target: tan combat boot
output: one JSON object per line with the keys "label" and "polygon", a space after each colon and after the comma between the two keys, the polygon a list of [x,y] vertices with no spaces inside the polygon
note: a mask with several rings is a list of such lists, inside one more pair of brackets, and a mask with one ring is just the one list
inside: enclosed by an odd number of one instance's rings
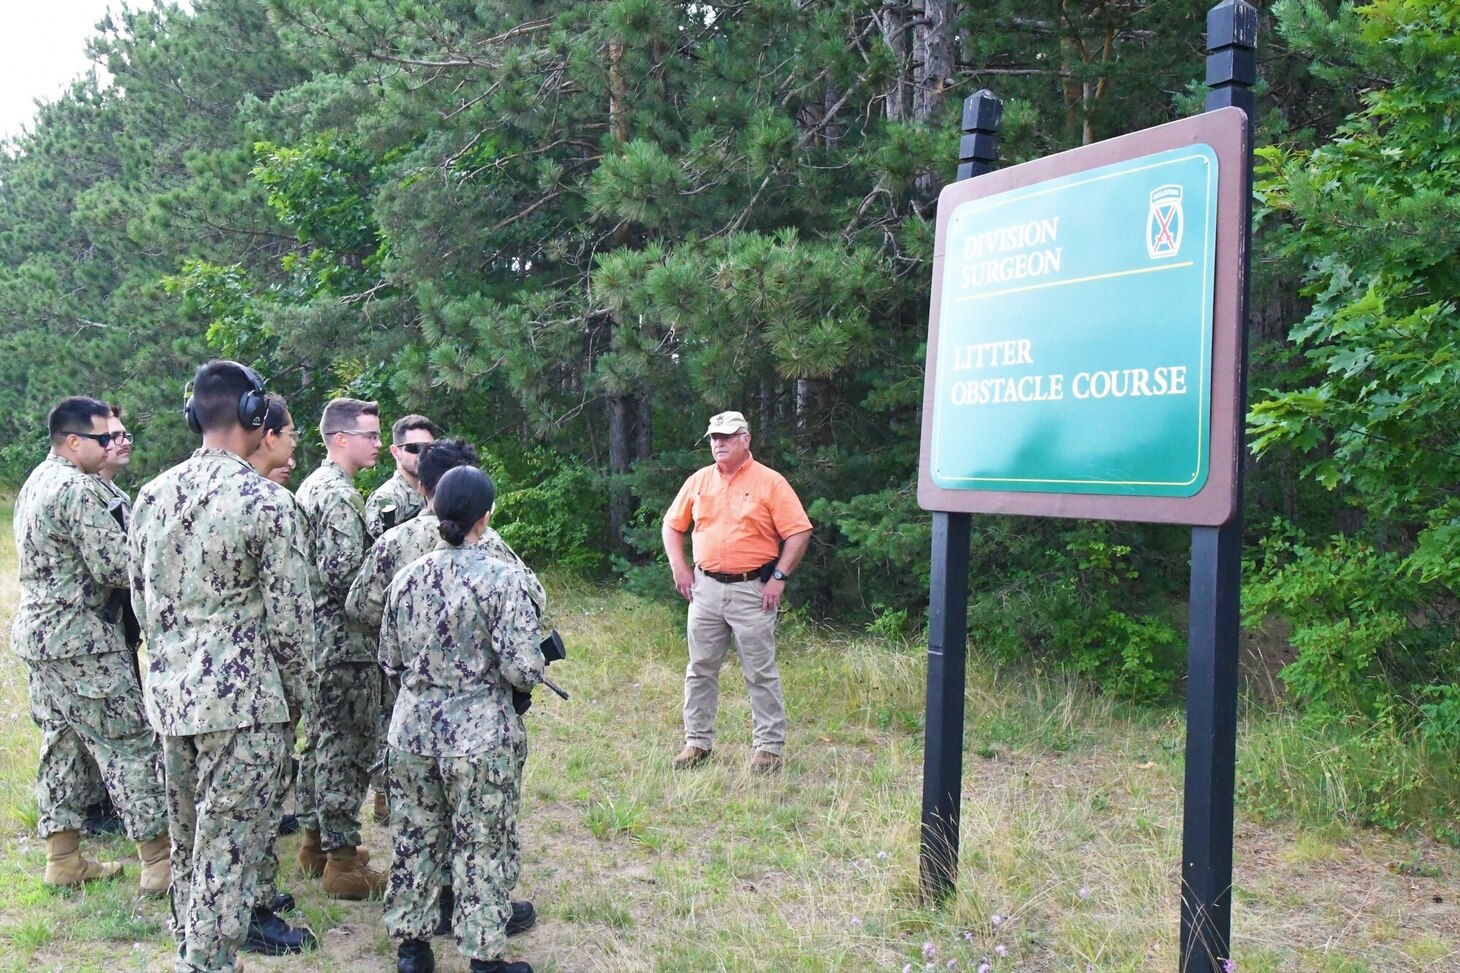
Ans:
{"label": "tan combat boot", "polygon": [[55,833],[47,837],[47,863],[43,880],[47,884],[58,886],[75,886],[91,880],[116,878],[121,874],[122,866],[117,862],[96,862],[82,857],[79,848],[79,831],[67,830]]}
{"label": "tan combat boot", "polygon": [[332,898],[348,900],[360,900],[379,897],[383,893],[386,882],[386,875],[366,867],[360,856],[364,849],[342,848],[329,851],[323,877],[324,891]]}
{"label": "tan combat boot", "polygon": [[373,796],[372,817],[376,824],[387,824],[389,820],[389,811],[387,797],[384,791],[380,790],[375,790]]}
{"label": "tan combat boot", "polygon": [[171,881],[170,864],[170,839],[169,832],[165,831],[154,838],[138,843],[137,847],[142,866],[139,884],[140,894],[147,897],[160,897],[168,893]]}
{"label": "tan combat boot", "polygon": [[[322,876],[327,863],[327,856],[321,846],[321,833],[317,830],[304,829],[304,838],[296,855],[296,860],[302,872],[312,877],[318,878]],[[370,852],[362,846],[358,850],[358,861],[363,865],[370,861]]]}
{"label": "tan combat boot", "polygon": [[323,874],[326,864],[327,858],[321,847],[321,833],[317,830],[305,829],[303,840],[296,854],[296,861],[303,873],[312,877],[318,878]]}

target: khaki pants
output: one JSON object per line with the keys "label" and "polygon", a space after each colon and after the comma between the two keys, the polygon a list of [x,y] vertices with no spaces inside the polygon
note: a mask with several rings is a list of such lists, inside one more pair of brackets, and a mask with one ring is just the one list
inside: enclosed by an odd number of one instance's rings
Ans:
{"label": "khaki pants", "polygon": [[762,610],[763,583],[754,580],[730,584],[718,582],[696,568],[688,619],[689,662],[686,671],[683,715],[687,745],[712,750],[715,720],[719,699],[719,674],[733,635],[752,709],[754,748],[780,754],[784,751],[786,719],[779,674],[775,660],[775,633],[776,613]]}

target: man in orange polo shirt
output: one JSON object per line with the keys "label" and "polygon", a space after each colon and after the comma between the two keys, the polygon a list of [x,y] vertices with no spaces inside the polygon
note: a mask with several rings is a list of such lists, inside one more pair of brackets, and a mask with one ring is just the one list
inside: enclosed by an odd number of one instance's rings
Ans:
{"label": "man in orange polo shirt", "polygon": [[[733,634],[752,707],[755,752],[750,763],[751,770],[765,774],[780,769],[785,741],[785,709],[775,657],[775,621],[786,582],[808,550],[812,527],[796,494],[782,475],[753,460],[748,423],[740,412],[723,412],[711,418],[708,429],[714,463],[689,476],[666,514],[661,534],[677,591],[690,602],[688,621],[689,661],[686,672],[683,714],[687,744],[673,761],[680,770],[703,763],[711,755],[719,691],[719,674]],[[684,556],[684,538],[692,523],[693,570]]]}

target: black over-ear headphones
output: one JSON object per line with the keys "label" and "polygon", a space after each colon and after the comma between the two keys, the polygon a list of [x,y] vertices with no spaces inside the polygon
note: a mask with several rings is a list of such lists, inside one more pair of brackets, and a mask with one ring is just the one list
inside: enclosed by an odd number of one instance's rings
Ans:
{"label": "black over-ear headphones", "polygon": [[[237,362],[226,361],[222,363],[238,369],[251,384],[251,388],[240,396],[237,408],[238,419],[245,428],[252,430],[262,427],[267,413],[268,405],[264,380],[254,369]],[[195,408],[193,397],[193,383],[189,382],[185,389],[186,399],[184,413],[189,429],[196,434],[201,435],[203,430]]]}

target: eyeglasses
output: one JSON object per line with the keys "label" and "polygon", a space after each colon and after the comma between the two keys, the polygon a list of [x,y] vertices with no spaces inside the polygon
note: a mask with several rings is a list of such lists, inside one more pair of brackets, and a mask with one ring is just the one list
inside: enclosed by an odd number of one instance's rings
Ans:
{"label": "eyeglasses", "polygon": [[94,440],[103,448],[108,448],[111,444],[114,438],[120,439],[121,434],[103,433],[99,434],[77,431],[69,431],[66,434]]}
{"label": "eyeglasses", "polygon": [[380,432],[371,430],[336,430],[325,434],[331,436],[338,434],[366,437],[377,443],[382,441]]}
{"label": "eyeglasses", "polygon": [[398,447],[403,451],[412,455],[417,455],[428,446],[432,443],[428,443],[416,442],[412,443],[398,444]]}
{"label": "eyeglasses", "polygon": [[135,436],[129,432],[118,433],[110,434],[113,443],[123,445],[131,445],[135,440]]}

